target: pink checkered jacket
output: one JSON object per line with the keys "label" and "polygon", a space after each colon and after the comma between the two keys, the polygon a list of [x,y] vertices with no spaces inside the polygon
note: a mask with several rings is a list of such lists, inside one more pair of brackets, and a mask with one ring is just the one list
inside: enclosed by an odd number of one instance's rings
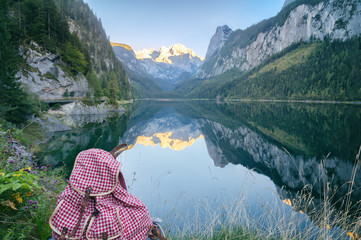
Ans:
{"label": "pink checkered jacket", "polygon": [[85,239],[94,240],[112,239],[121,240],[142,240],[146,239],[153,224],[146,206],[137,198],[127,191],[123,176],[120,170],[121,164],[115,159],[114,155],[106,151],[99,149],[90,149],[79,153],[75,161],[73,170],[70,177],[68,185],[59,197],[56,208],[50,218],[49,222],[53,232],[53,238],[57,240],[70,239],[77,239],[81,240]]}

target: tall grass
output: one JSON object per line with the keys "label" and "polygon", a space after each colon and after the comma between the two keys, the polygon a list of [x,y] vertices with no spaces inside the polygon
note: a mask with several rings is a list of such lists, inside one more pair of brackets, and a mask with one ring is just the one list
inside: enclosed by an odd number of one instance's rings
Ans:
{"label": "tall grass", "polygon": [[[287,208],[283,205],[267,202],[260,206],[261,210],[259,215],[252,214],[248,204],[243,196],[225,205],[221,203],[216,206],[212,206],[206,201],[199,201],[194,203],[196,211],[189,213],[185,213],[181,216],[177,216],[177,222],[181,222],[180,226],[165,225],[164,228],[168,234],[168,239],[182,239],[186,240],[201,239],[281,239],[344,239],[360,240],[361,224],[361,199],[357,200],[353,202],[351,196],[356,191],[360,191],[361,189],[355,189],[355,178],[358,173],[360,165],[360,158],[361,148],[360,146],[350,177],[350,181],[340,186],[337,186],[328,180],[325,164],[327,157],[320,162],[319,167],[318,179],[316,179],[314,185],[305,185],[298,193],[293,193],[283,188],[279,189],[278,193],[273,194],[275,199],[281,198],[285,204],[292,206]],[[347,188],[347,192],[343,197],[338,197],[337,192]],[[313,193],[316,186],[321,188],[321,195]],[[299,169],[299,175],[303,174],[302,169]]]}

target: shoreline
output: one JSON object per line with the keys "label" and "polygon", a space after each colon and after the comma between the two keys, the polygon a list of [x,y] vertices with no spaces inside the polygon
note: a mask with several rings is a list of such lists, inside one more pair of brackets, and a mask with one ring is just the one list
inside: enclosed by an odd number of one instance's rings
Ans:
{"label": "shoreline", "polygon": [[218,103],[222,103],[243,102],[264,102],[275,103],[273,102],[280,103],[307,103],[326,104],[346,104],[357,105],[361,105],[361,101],[347,101],[325,100],[297,100],[275,99],[225,99],[222,101],[220,101],[216,99],[203,99],[193,98],[189,99],[177,98],[140,98],[138,99],[134,99],[134,101],[148,101],[169,102],[177,102],[198,101],[214,101]]}

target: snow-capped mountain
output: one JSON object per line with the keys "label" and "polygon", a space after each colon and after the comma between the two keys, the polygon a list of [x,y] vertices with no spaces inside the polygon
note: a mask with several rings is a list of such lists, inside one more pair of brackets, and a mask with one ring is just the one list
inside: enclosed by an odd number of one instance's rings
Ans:
{"label": "snow-capped mountain", "polygon": [[[193,59],[198,62],[203,60],[205,59],[198,56],[197,56],[195,52],[191,49],[187,48],[183,45],[178,43],[179,44],[175,44],[168,47],[161,47],[158,51],[152,48],[150,49],[144,49],[135,52],[137,58],[142,60],[146,58],[149,58],[156,62],[162,62],[171,64],[178,59],[182,59],[186,58]],[[184,63],[184,61],[182,62],[178,62],[180,63]]]}
{"label": "snow-capped mountain", "polygon": [[197,71],[201,65],[204,58],[198,56],[190,49],[181,44],[175,44],[168,47],[162,47],[158,50],[152,49],[145,49],[135,52],[130,46],[123,44],[111,43],[118,59],[122,62],[128,73],[128,75],[136,75],[149,78],[156,82],[162,89],[171,89],[178,83],[193,76]]}

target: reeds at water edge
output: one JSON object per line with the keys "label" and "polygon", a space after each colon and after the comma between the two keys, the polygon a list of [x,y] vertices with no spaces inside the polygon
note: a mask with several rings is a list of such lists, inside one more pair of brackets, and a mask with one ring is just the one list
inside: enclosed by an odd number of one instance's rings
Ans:
{"label": "reeds at water edge", "polygon": [[[177,220],[181,225],[168,224],[164,226],[169,239],[236,239],[343,239],[359,240],[361,235],[361,200],[352,198],[353,194],[361,192],[360,183],[355,182],[356,176],[360,174],[359,169],[361,165],[360,157],[361,145],[354,162],[349,181],[340,185],[333,184],[333,178],[329,179],[325,165],[328,156],[321,160],[318,167],[318,176],[314,184],[307,184],[300,190],[292,192],[282,187],[273,196],[274,200],[281,201],[286,204],[275,204],[270,201],[263,202],[259,207],[263,210],[256,213],[251,213],[249,204],[241,193],[238,198],[226,203],[219,202],[216,207],[205,200],[199,200],[192,203],[196,210],[188,213],[184,212],[180,216],[176,216]],[[303,170],[299,168],[299,174],[303,175]],[[347,192],[341,196],[339,192]],[[319,188],[315,192],[315,187]]]}

